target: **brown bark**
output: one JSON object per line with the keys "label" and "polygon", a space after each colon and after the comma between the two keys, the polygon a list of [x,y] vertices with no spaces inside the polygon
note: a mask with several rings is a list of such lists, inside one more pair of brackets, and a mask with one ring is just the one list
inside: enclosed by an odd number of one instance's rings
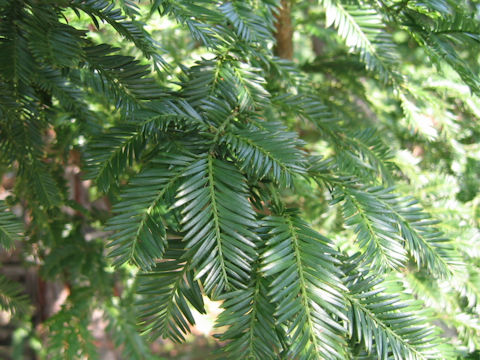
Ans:
{"label": "brown bark", "polygon": [[276,16],[276,21],[275,25],[276,29],[275,35],[276,41],[276,45],[274,49],[274,53],[281,58],[292,60],[293,56],[293,28],[291,18],[291,0],[281,0],[281,7],[278,14]]}
{"label": "brown bark", "polygon": [[323,54],[324,50],[325,44],[321,39],[316,36],[312,36],[311,39],[312,45],[312,49],[314,53],[317,57],[319,57]]}

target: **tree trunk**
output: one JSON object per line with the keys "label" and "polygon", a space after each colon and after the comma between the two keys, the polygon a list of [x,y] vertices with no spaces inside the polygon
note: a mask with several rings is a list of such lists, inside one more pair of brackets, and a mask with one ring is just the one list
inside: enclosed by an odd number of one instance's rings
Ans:
{"label": "tree trunk", "polygon": [[276,16],[276,21],[275,25],[276,29],[275,35],[276,41],[276,45],[274,49],[274,53],[281,58],[292,60],[293,56],[293,29],[291,19],[291,0],[281,0],[281,7],[278,14]]}

